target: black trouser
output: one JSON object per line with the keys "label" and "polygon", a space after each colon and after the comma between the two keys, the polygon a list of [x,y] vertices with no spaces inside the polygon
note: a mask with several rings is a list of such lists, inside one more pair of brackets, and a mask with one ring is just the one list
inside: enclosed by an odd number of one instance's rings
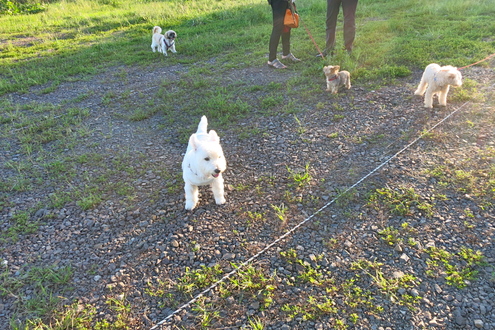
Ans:
{"label": "black trouser", "polygon": [[280,38],[282,39],[282,47],[283,55],[290,55],[290,31],[291,29],[284,26],[284,18],[286,10],[289,6],[288,0],[272,0],[271,4],[273,16],[273,24],[272,33],[270,38],[269,49],[269,61],[274,61],[277,57],[277,51]]}
{"label": "black trouser", "polygon": [[326,34],[326,50],[329,51],[335,49],[335,39],[337,19],[341,5],[342,5],[344,18],[344,39],[345,47],[348,51],[352,51],[353,44],[355,37],[355,14],[358,2],[358,0],[327,0]]}

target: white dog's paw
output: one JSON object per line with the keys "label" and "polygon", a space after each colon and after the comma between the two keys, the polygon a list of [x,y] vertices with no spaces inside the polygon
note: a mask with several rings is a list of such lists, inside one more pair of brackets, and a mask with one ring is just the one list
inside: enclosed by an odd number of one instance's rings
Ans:
{"label": "white dog's paw", "polygon": [[196,205],[197,204],[191,201],[186,201],[185,205],[185,209],[190,211],[191,209],[192,211],[195,207]]}
{"label": "white dog's paw", "polygon": [[219,198],[215,198],[215,201],[217,205],[222,205],[226,203],[226,199],[223,197]]}

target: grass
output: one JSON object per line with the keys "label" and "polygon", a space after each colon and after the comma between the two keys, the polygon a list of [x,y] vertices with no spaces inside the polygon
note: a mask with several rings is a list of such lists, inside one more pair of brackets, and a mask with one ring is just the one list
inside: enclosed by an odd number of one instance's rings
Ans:
{"label": "grass", "polygon": [[[68,266],[62,267],[48,266],[42,267],[33,267],[29,270],[23,271],[17,276],[12,276],[9,269],[4,269],[0,275],[0,296],[14,296],[16,301],[17,310],[24,314],[23,318],[26,319],[27,314],[27,324],[32,324],[39,323],[51,317],[63,300],[62,295],[72,289],[69,284],[73,274],[72,267]],[[20,325],[13,318],[10,325],[15,329]],[[27,326],[28,330],[31,327]]]}
{"label": "grass", "polygon": [[[9,214],[1,224],[0,251],[8,253],[10,246],[35,233],[46,219],[37,220],[33,217],[38,208],[60,209],[69,203],[89,212],[116,200],[121,210],[130,210],[142,202],[136,194],[146,176],[158,176],[166,180],[162,190],[149,192],[143,199],[154,205],[163,193],[176,198],[182,191],[180,174],[150,160],[147,154],[130,149],[106,150],[107,144],[118,131],[113,126],[104,131],[94,131],[95,109],[80,104],[86,101],[108,111],[107,115],[139,128],[133,134],[142,134],[150,129],[147,125],[160,117],[159,128],[173,128],[165,141],[184,144],[195,125],[186,119],[206,114],[214,125],[234,130],[246,144],[254,136],[273,137],[255,123],[258,119],[282,114],[294,119],[291,129],[300,136],[290,143],[311,145],[311,118],[304,115],[307,108],[332,109],[330,126],[346,122],[348,109],[336,99],[322,100],[320,80],[322,61],[313,60],[317,50],[303,28],[293,31],[292,51],[304,61],[282,82],[251,82],[230,73],[236,69],[257,70],[265,64],[272,17],[266,1],[184,1],[64,0],[40,4],[34,1],[12,2],[0,0],[0,148],[8,156],[0,165],[8,176],[0,178],[0,210]],[[446,284],[462,289],[480,276],[478,271],[484,264],[482,253],[467,247],[426,249],[428,270],[423,274],[393,276],[383,262],[364,260],[338,266],[351,275],[346,280],[333,277],[319,251],[313,260],[303,258],[296,249],[281,249],[280,262],[295,269],[295,276],[272,272],[264,265],[248,265],[218,289],[219,299],[235,298],[233,306],[254,303],[258,312],[274,308],[282,315],[300,322],[329,316],[333,329],[362,326],[357,309],[375,316],[383,312],[382,300],[414,310],[420,297],[410,294],[423,277],[443,278]],[[491,0],[385,1],[360,0],[358,7],[357,36],[353,57],[338,49],[333,60],[352,73],[354,85],[372,89],[399,82],[433,62],[461,67],[487,57],[495,47],[495,7]],[[424,176],[436,194],[428,196],[414,185],[379,185],[365,202],[354,189],[337,200],[336,206],[343,209],[368,204],[380,222],[377,240],[388,249],[402,244],[412,251],[420,251],[420,231],[409,224],[420,215],[432,221],[436,211],[451,196],[470,195],[470,204],[460,210],[467,233],[475,232],[481,210],[492,210],[495,193],[494,147],[484,143],[468,158],[425,165]],[[9,323],[12,329],[133,329],[132,305],[125,296],[107,294],[105,307],[70,301],[62,297],[73,292],[73,269],[69,266],[41,266],[31,259],[17,272],[1,264],[0,294],[14,301],[17,313]],[[241,214],[251,228],[285,225],[294,215],[293,209],[314,207],[322,190],[339,191],[338,185],[317,183],[316,169],[322,166],[313,159],[303,159],[304,169],[296,170],[288,163],[284,178],[262,172],[254,184],[236,183],[235,192],[266,198],[268,189],[278,192],[260,211],[242,210]],[[174,80],[165,79],[151,92],[127,89],[104,91],[75,91],[73,96],[51,102],[18,102],[11,94],[43,98],[67,83],[92,83],[100,73],[113,72],[108,78],[130,85],[133,79],[127,68],[174,68]],[[144,292],[162,308],[173,308],[218,280],[232,265],[204,264],[195,268],[179,269],[174,281],[155,279]],[[309,0],[297,4],[305,24],[320,47],[324,44],[325,1]],[[159,58],[149,50],[151,30],[155,24],[178,31],[178,53]],[[213,328],[222,317],[214,298],[197,300],[191,313],[198,328]],[[373,147],[387,145],[389,137],[379,132],[344,132],[328,127],[328,144],[350,135],[353,143]],[[489,98],[480,82],[465,78],[462,88],[456,88],[449,96],[452,102],[487,102]],[[473,113],[451,130],[473,144],[480,128],[494,126]],[[280,282],[290,288],[305,287],[303,294],[280,306],[276,300],[281,297]],[[33,195],[52,187],[49,194],[38,194],[35,208],[19,209],[15,199],[23,193]],[[429,144],[451,143],[449,131],[424,136]],[[332,237],[327,240],[325,253],[341,249],[345,239]],[[266,321],[253,314],[245,320],[252,329],[264,329]],[[360,219],[355,209],[343,216],[358,226]],[[235,127],[242,118],[254,118],[250,127]],[[332,221],[322,217],[316,227],[323,230]],[[101,141],[87,146],[84,138],[95,135]],[[346,175],[354,175],[352,163]],[[341,46],[342,32],[336,35]],[[100,315],[112,315],[108,320]]]}
{"label": "grass", "polygon": [[[167,58],[170,63],[191,63],[199,53],[204,58],[218,57],[226,69],[231,65],[230,59],[237,58],[237,62],[248,67],[259,62],[265,51],[259,50],[259,40],[267,40],[270,18],[266,3],[252,0],[240,3],[232,1],[218,2],[197,1],[189,2],[171,0],[164,3],[156,2],[119,1],[105,2],[82,1],[74,2],[63,1],[48,4],[42,12],[32,15],[0,15],[0,34],[5,41],[1,49],[0,74],[3,78],[0,93],[17,90],[25,90],[30,86],[78,79],[117,64],[151,64],[152,58],[149,54],[150,29],[156,24],[173,28],[178,31],[182,56]],[[340,58],[356,79],[379,80],[388,80],[409,75],[411,70],[442,59],[453,65],[461,66],[485,57],[491,52],[490,39],[495,28],[490,16],[494,10],[489,1],[456,1],[449,4],[446,11],[444,3],[429,3],[423,0],[421,5],[406,0],[385,4],[362,0],[359,5],[355,61],[346,60],[342,53]],[[324,4],[314,0],[299,4],[299,9],[310,31],[314,31],[316,41],[322,46],[324,35],[320,32],[324,14]],[[311,42],[300,28],[294,34],[302,41],[295,46],[295,52],[305,54],[303,50],[313,49]],[[310,75],[314,74],[317,66],[309,66],[305,71]],[[86,66],[88,62],[94,63],[96,58],[100,59],[95,66]],[[435,30],[430,29],[428,22],[435,22]],[[169,6],[175,8],[173,16],[168,10]],[[68,11],[72,14],[70,19],[65,18]],[[197,40],[209,40],[205,45]],[[441,12],[444,20],[437,20]],[[209,37],[216,32],[215,38]]]}
{"label": "grass", "polygon": [[421,199],[421,196],[415,192],[414,188],[403,188],[401,187],[395,190],[387,187],[388,188],[377,189],[369,198],[369,205],[380,209],[384,206],[386,208],[393,214],[405,216],[413,215],[417,210],[430,217],[433,215],[433,211],[434,205]]}
{"label": "grass", "polygon": [[453,254],[444,249],[432,247],[427,250],[427,252],[430,258],[427,262],[429,268],[427,272],[428,276],[438,276],[441,271],[445,272],[445,280],[447,284],[455,286],[459,288],[464,288],[468,286],[472,280],[476,280],[477,272],[476,267],[484,264],[484,255],[479,251],[475,251],[469,248],[461,247],[458,253]]}

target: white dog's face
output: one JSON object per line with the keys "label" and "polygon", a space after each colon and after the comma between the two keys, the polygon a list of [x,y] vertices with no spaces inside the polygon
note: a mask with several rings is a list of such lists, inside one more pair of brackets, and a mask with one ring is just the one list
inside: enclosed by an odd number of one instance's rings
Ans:
{"label": "white dog's face", "polygon": [[199,175],[205,179],[216,178],[226,170],[226,162],[220,142],[219,138],[214,130],[210,130],[207,138],[199,140],[196,135],[192,135],[190,141],[193,151],[191,160],[195,165]]}

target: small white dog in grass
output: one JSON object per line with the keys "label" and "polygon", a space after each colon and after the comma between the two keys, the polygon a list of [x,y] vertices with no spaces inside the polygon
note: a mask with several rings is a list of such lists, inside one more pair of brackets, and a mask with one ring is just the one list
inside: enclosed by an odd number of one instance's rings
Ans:
{"label": "small white dog in grass", "polygon": [[198,186],[209,185],[211,186],[216,203],[220,205],[226,202],[224,194],[224,182],[222,174],[226,169],[226,162],[218,135],[214,130],[207,131],[208,122],[206,116],[202,116],[196,133],[192,134],[189,140],[187,150],[182,163],[183,177],[185,184],[184,188],[186,201],[185,206],[185,210],[191,210],[195,208],[198,202],[199,198]]}
{"label": "small white dog in grass", "polygon": [[445,66],[441,67],[439,64],[432,63],[426,67],[418,87],[414,94],[421,96],[426,92],[424,102],[424,108],[432,108],[433,104],[433,98],[435,94],[438,96],[439,104],[441,106],[447,106],[447,96],[450,86],[462,86],[462,75],[455,67],[449,66]]}
{"label": "small white dog in grass", "polygon": [[326,91],[330,92],[337,95],[338,90],[341,86],[345,86],[347,89],[351,89],[350,73],[347,71],[339,71],[341,67],[337,65],[335,66],[326,66],[322,69],[326,77],[326,81],[327,87]]}
{"label": "small white dog in grass", "polygon": [[176,53],[175,44],[175,39],[177,36],[176,32],[172,30],[168,30],[164,35],[161,34],[162,30],[160,26],[155,26],[153,29],[152,42],[151,47],[153,52],[157,51],[164,54],[166,56],[168,55],[167,51],[169,50],[173,53]]}

